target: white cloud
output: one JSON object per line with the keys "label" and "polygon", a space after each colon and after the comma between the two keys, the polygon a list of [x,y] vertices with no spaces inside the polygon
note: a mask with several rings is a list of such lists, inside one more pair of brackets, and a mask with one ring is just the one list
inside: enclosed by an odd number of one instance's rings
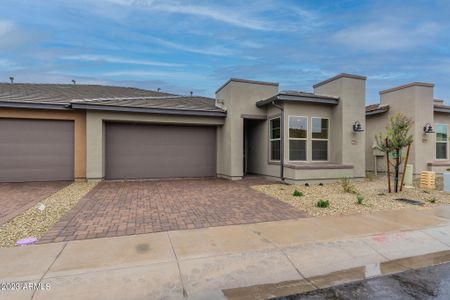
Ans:
{"label": "white cloud", "polygon": [[205,76],[188,72],[174,72],[154,71],[132,70],[122,70],[118,71],[104,72],[99,75],[105,77],[131,77],[160,78],[182,80],[203,80],[207,79]]}
{"label": "white cloud", "polygon": [[25,45],[35,45],[38,41],[42,39],[42,35],[38,32],[25,31],[20,28],[12,21],[4,19],[0,19],[0,50],[11,49],[15,49],[19,48],[23,51]]}
{"label": "white cloud", "polygon": [[10,60],[6,59],[0,58],[0,68],[5,69],[9,69],[9,70],[13,69],[17,69],[18,67],[18,65],[14,62]]}
{"label": "white cloud", "polygon": [[152,40],[157,43],[163,46],[184,51],[189,52],[201,54],[211,55],[218,56],[231,56],[236,54],[235,50],[230,49],[220,46],[215,46],[205,47],[203,48],[190,46],[181,44],[166,40],[154,37]]}
{"label": "white cloud", "polygon": [[67,55],[65,56],[61,56],[60,59],[69,60],[73,60],[93,62],[100,62],[115,63],[124,64],[147,65],[154,66],[169,67],[179,67],[184,65],[180,64],[161,62],[155,61],[143,60],[129,59],[111,56],[99,55]]}
{"label": "white cloud", "polygon": [[369,51],[376,51],[399,50],[413,48],[426,43],[432,39],[439,29],[438,25],[432,22],[424,23],[411,28],[400,24],[389,22],[374,23],[366,24],[361,26],[353,25],[349,28],[344,29],[336,33],[333,37],[334,41],[348,46],[352,48]]}
{"label": "white cloud", "polygon": [[8,20],[0,20],[0,38],[2,38],[15,29],[15,27],[14,23]]}
{"label": "white cloud", "polygon": [[169,3],[165,2],[161,3],[153,3],[155,2],[147,4],[149,8],[166,12],[190,15],[204,17],[208,18],[235,26],[245,28],[257,30],[271,30],[267,24],[259,19],[241,15],[236,10],[232,11],[227,9],[216,7],[199,6],[190,5],[186,5],[178,3]]}
{"label": "white cloud", "polygon": [[147,9],[152,11],[186,15],[206,18],[220,22],[237,27],[262,31],[283,31],[287,29],[266,19],[255,16],[252,12],[260,8],[264,3],[256,3],[252,5],[240,8],[235,6],[232,9],[221,6],[213,5],[202,5],[185,3],[188,1],[166,0],[162,1],[158,0],[103,0],[116,5],[129,6],[133,6]]}

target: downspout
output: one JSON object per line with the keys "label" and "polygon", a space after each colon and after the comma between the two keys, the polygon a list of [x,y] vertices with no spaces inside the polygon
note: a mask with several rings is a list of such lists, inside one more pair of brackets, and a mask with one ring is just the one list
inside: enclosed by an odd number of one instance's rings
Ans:
{"label": "downspout", "polygon": [[280,122],[280,178],[283,182],[285,181],[284,174],[284,108],[281,106],[275,103],[275,100],[271,102],[273,106],[281,111]]}

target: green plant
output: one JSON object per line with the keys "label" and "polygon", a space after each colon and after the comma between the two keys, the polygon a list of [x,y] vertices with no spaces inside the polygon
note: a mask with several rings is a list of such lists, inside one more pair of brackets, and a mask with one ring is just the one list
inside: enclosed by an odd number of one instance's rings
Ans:
{"label": "green plant", "polygon": [[293,196],[298,197],[300,197],[304,195],[303,192],[299,191],[296,189],[295,191],[294,189]]}
{"label": "green plant", "polygon": [[433,198],[429,200],[429,202],[434,204],[434,202],[435,204],[437,200],[434,196]]}
{"label": "green plant", "polygon": [[349,193],[354,193],[356,192],[355,188],[350,179],[351,178],[341,178],[340,183],[341,187],[342,187],[344,192]]}
{"label": "green plant", "polygon": [[394,167],[394,190],[397,194],[399,187],[399,179],[400,165],[404,162],[404,157],[402,153],[403,149],[413,142],[413,135],[409,133],[414,121],[401,113],[398,113],[390,118],[389,124],[386,128],[386,132],[383,134],[378,134],[375,138],[378,149],[386,153],[387,162]]}
{"label": "green plant", "polygon": [[320,208],[324,208],[329,207],[330,203],[329,200],[324,200],[320,199],[316,204],[316,206]]}
{"label": "green plant", "polygon": [[430,194],[430,192],[426,190],[422,190],[422,192],[426,194]]}
{"label": "green plant", "polygon": [[365,197],[360,194],[359,194],[355,197],[357,198],[357,202],[358,204],[362,204],[364,199],[364,198]]}

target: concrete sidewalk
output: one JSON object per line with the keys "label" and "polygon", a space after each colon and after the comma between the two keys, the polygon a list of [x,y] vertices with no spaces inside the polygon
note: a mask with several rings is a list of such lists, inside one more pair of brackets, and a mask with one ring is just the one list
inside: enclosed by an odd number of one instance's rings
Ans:
{"label": "concrete sidewalk", "polygon": [[[248,287],[278,284],[277,295],[290,291],[301,292],[343,282],[349,278],[358,279],[368,273],[375,275],[408,268],[407,264],[389,264],[394,260],[414,256],[438,252],[445,256],[450,249],[450,206],[444,207],[409,209],[374,213],[369,215],[312,218],[252,224],[167,232],[39,245],[17,248],[0,249],[0,283],[15,282],[20,290],[10,291],[11,286],[0,286],[0,299],[222,299],[226,296],[230,298],[266,298],[265,294],[248,294]],[[23,289],[25,283],[42,283],[40,290]],[[322,275],[343,270],[349,275],[343,277],[337,273],[331,276]]]}

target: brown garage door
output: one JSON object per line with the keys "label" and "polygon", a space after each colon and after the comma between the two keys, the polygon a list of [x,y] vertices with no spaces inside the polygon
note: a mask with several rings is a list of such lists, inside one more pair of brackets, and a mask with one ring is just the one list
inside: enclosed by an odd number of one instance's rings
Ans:
{"label": "brown garage door", "polygon": [[59,180],[73,180],[74,176],[74,125],[72,121],[40,120],[16,119],[0,119],[0,182],[48,181]]}
{"label": "brown garage door", "polygon": [[106,144],[105,175],[107,179],[130,179],[163,178],[201,177],[216,176],[216,127],[202,126],[185,126],[106,123]]}

